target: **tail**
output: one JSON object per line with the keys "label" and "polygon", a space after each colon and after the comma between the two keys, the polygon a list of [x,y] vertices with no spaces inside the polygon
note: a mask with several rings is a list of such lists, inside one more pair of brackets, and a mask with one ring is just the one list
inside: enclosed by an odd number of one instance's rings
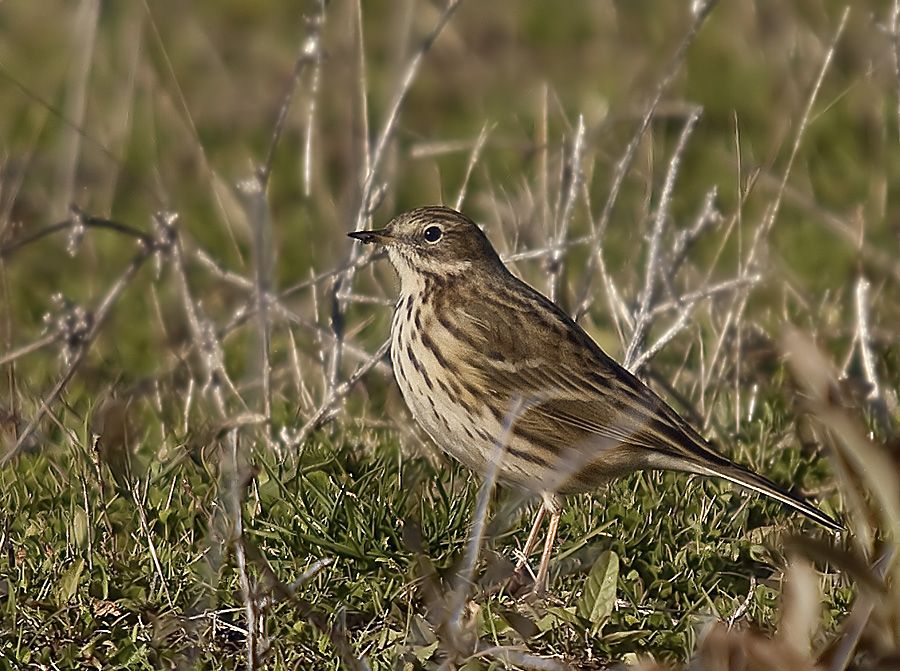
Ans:
{"label": "tail", "polygon": [[702,475],[721,478],[769,497],[794,510],[801,513],[824,527],[836,532],[845,530],[843,526],[831,517],[801,498],[785,490],[766,478],[750,470],[719,457],[714,464],[693,462],[690,471]]}

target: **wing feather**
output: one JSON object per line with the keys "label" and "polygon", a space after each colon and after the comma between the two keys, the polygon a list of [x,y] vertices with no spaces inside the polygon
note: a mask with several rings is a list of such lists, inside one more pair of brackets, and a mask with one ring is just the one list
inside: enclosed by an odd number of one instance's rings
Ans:
{"label": "wing feather", "polygon": [[556,305],[511,275],[497,291],[454,310],[447,302],[437,318],[459,340],[468,340],[468,347],[460,347],[455,352],[470,374],[480,376],[480,386],[507,409],[513,400],[524,401],[524,409],[511,429],[531,438],[557,460],[556,482],[548,484],[548,490],[564,493],[591,489],[610,477],[643,468],[663,468],[721,477],[776,499],[828,527],[839,530],[839,524],[813,506],[761,476],[712,451],[707,441],[660,397],[602,351],[591,338]]}

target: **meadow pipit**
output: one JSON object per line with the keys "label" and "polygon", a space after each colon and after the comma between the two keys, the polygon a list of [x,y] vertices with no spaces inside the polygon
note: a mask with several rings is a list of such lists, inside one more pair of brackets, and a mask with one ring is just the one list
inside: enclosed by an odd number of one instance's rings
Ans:
{"label": "meadow pipit", "polygon": [[383,229],[350,233],[355,240],[383,245],[400,279],[400,294],[392,320],[391,355],[395,377],[412,415],[438,446],[470,468],[483,474],[493,466],[498,477],[543,497],[516,574],[520,575],[547,511],[551,517],[534,591],[543,591],[561,508],[559,495],[593,490],[608,480],[640,469],[666,469],[722,478],[773,498],[833,530],[842,528],[832,518],[767,479],[713,452],[708,442],[651,389],[607,355],[562,309],[509,272],[483,232],[467,216],[446,207],[423,207],[397,216]]}

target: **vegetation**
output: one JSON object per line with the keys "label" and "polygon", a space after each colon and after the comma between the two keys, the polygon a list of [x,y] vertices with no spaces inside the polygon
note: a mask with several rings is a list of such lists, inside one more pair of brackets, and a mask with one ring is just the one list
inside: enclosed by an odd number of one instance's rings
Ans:
{"label": "vegetation", "polygon": [[[900,653],[898,403],[900,385],[898,9],[885,2],[570,2],[332,3],[177,2],[119,3],[6,0],[0,11],[0,441],[0,665],[4,668],[603,668],[620,663],[663,668],[856,669],[888,668]],[[735,459],[815,499],[849,529],[836,538],[771,503],[718,482],[672,474],[639,474],[567,503],[548,598],[539,602],[503,591],[536,502],[502,486],[491,489],[442,455],[414,428],[392,381],[385,343],[396,284],[386,263],[347,240],[346,231],[379,224],[401,210],[438,201],[458,206],[480,222],[516,271],[572,312],[610,354],[624,360]]]}

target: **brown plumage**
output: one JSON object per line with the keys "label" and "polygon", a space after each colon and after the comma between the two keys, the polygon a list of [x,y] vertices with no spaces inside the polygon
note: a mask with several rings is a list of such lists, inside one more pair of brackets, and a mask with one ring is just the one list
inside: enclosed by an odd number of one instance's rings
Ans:
{"label": "brown plumage", "polygon": [[[496,461],[498,477],[542,495],[553,517],[534,589],[543,589],[560,507],[557,495],[593,490],[610,479],[641,469],[664,469],[720,477],[773,498],[829,528],[840,529],[839,524],[813,506],[757,474],[722,457],[658,395],[602,351],[587,333],[555,304],[509,272],[482,231],[466,216],[446,207],[423,207],[398,216],[382,230],[350,233],[355,239],[384,245],[400,279],[400,294],[393,318],[391,355],[396,379],[414,418],[443,450],[482,475]],[[526,548],[528,555],[545,511],[541,507]]]}

